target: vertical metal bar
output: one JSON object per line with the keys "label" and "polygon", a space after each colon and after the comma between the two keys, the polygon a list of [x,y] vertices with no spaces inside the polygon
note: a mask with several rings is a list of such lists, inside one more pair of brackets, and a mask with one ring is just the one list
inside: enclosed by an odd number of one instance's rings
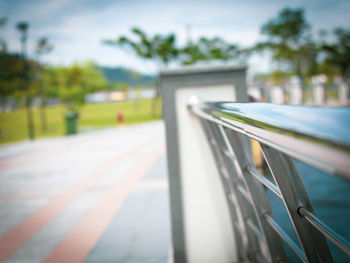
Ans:
{"label": "vertical metal bar", "polygon": [[[251,205],[241,194],[238,189],[238,187],[245,187],[239,185],[237,173],[232,164],[233,159],[227,160],[228,158],[224,153],[224,148],[227,149],[227,146],[217,125],[217,124],[206,122],[206,128],[211,137],[215,143],[215,145],[213,148],[213,154],[216,155],[217,161],[225,168],[224,170],[227,176],[227,182],[230,187],[231,191],[231,196],[235,209],[240,220],[240,224],[242,228],[240,232],[242,242],[242,246],[245,259],[250,262],[260,262],[262,253],[260,247],[260,240],[258,240],[252,230],[248,224],[248,220],[252,221],[256,221],[256,218],[253,209]],[[231,164],[230,169],[228,169],[229,164]],[[225,183],[225,180],[222,181]]]}
{"label": "vertical metal bar", "polygon": [[297,209],[304,207],[309,211],[314,213],[311,202],[292,159],[288,156],[268,146],[261,144],[262,151],[270,169],[273,177],[280,190],[284,204],[287,210],[305,255],[310,262],[333,262],[333,260],[326,241],[323,235],[306,221],[299,213]]}
{"label": "vertical metal bar", "polygon": [[271,262],[277,262],[286,261],[286,258],[283,247],[282,242],[279,236],[270,225],[266,220],[265,216],[266,214],[272,217],[271,209],[267,199],[265,191],[263,185],[248,173],[248,171],[244,168],[254,165],[250,151],[250,146],[247,140],[247,138],[237,132],[224,128],[225,133],[229,142],[230,151],[235,154],[241,171],[241,175],[248,190],[252,198],[254,206],[254,210],[260,226],[265,238],[269,252],[271,260]]}
{"label": "vertical metal bar", "polygon": [[222,172],[226,170],[223,163],[219,158],[219,154],[218,149],[215,148],[215,143],[216,143],[215,139],[211,133],[208,126],[208,121],[200,118],[199,119],[202,127],[207,138],[211,149],[214,156],[215,162],[218,169],[225,192],[226,199],[228,204],[231,217],[232,224],[234,231],[234,237],[236,246],[236,250],[238,254],[238,258],[239,262],[245,261],[247,257],[245,256],[242,238],[242,234],[240,230],[237,226],[237,222],[239,222],[239,215],[236,208],[230,204],[235,200],[230,200],[230,195],[231,191],[230,184],[225,182],[225,174]]}
{"label": "vertical metal bar", "polygon": [[[231,164],[230,175],[236,183],[242,182],[242,185],[236,185],[235,191],[235,195],[244,220],[243,222],[248,241],[247,248],[247,253],[250,260],[257,260],[258,255],[256,254],[261,254],[259,243],[261,242],[256,239],[256,234],[249,225],[249,221],[251,224],[257,220],[257,219],[252,206],[251,203],[246,200],[247,197],[244,197],[238,188],[241,187],[247,192],[246,188],[242,179],[239,177],[240,169],[241,168],[237,167],[238,162],[234,152],[233,152],[225,132],[224,133],[223,125],[217,125],[218,131],[222,138],[230,158],[226,155],[223,155],[227,162]],[[248,197],[251,199],[251,196]]]}

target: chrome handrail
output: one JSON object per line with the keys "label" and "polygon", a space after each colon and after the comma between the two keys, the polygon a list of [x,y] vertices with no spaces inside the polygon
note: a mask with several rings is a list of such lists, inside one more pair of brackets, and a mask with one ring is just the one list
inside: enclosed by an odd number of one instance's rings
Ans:
{"label": "chrome handrail", "polygon": [[[235,231],[245,231],[247,237],[257,236],[258,227],[253,227],[252,222],[257,222],[267,245],[267,251],[261,251],[260,255],[255,258],[248,252],[252,249],[257,250],[255,240],[249,240],[250,246],[245,247],[246,251],[240,254],[240,260],[247,260],[256,261],[262,257],[267,261],[276,262],[286,260],[282,246],[281,239],[286,242],[303,262],[332,262],[332,256],[329,250],[325,237],[350,256],[350,243],[321,220],[316,215],[292,158],[302,161],[328,173],[350,180],[350,107],[319,107],[276,105],[261,103],[240,103],[224,102],[200,103],[197,98],[191,98],[188,108],[192,114],[199,118],[215,158],[223,183],[230,186],[230,195],[234,196],[234,200],[244,200],[244,206],[252,206],[255,216],[248,219],[245,215],[246,225],[243,230],[235,228]],[[277,222],[273,218],[266,196],[263,185],[270,189],[273,193],[283,200],[298,238],[300,246],[295,243]],[[252,159],[249,139],[254,139],[259,143],[263,154],[273,178],[273,182],[258,172]],[[248,215],[242,205],[236,202],[235,213]]]}
{"label": "chrome handrail", "polygon": [[278,105],[263,103],[243,103],[221,102],[215,102],[213,103],[204,103],[200,104],[192,103],[188,105],[196,114],[231,128],[250,137],[275,148],[293,157],[316,167],[329,173],[341,176],[350,180],[350,112],[349,107],[324,107],[306,106]]}

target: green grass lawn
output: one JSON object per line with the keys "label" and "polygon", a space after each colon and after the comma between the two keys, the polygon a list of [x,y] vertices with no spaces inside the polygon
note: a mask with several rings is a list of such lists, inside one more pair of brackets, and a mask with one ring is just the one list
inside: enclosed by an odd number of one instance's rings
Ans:
{"label": "green grass lawn", "polygon": [[[116,126],[117,124],[116,118],[117,112],[123,112],[125,124],[133,124],[160,119],[161,117],[161,102],[157,101],[157,114],[152,117],[151,110],[151,100],[147,100],[131,101],[116,103],[109,103],[87,104],[83,106],[80,110],[79,127],[81,131],[87,130],[91,128],[95,128],[112,126]],[[0,113],[0,144],[18,141],[27,140],[28,138],[28,133],[25,108],[6,113]],[[60,106],[48,107],[46,111],[47,119],[47,132],[43,132],[41,128],[39,108],[33,110],[35,129],[35,137],[38,138],[63,136],[65,133],[65,129],[64,114],[66,110],[64,106]]]}

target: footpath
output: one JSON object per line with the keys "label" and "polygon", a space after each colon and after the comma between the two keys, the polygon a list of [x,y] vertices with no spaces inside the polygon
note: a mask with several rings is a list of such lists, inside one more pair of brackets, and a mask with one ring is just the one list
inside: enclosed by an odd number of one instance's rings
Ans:
{"label": "footpath", "polygon": [[166,163],[164,126],[162,121],[104,130],[91,133],[61,138],[40,140],[33,142],[26,142],[0,147],[0,262],[155,262],[165,262],[169,261],[170,241],[170,222]]}

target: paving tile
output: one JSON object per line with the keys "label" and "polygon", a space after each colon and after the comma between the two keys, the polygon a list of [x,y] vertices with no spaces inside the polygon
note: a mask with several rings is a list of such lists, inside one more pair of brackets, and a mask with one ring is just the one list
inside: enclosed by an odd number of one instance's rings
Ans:
{"label": "paving tile", "polygon": [[[91,251],[85,261],[86,262],[166,262],[168,257],[170,242],[170,218],[168,192],[168,188],[142,188],[144,191],[139,191],[141,188],[136,187],[134,192],[128,198],[119,212],[101,237],[97,244]],[[166,157],[162,156],[155,163],[139,184],[140,185],[153,181],[166,180]]]}
{"label": "paving tile", "polygon": [[[76,198],[71,200],[64,209],[43,225],[20,247],[7,257],[6,262],[41,262],[87,214],[109,187],[113,184],[143,156],[147,156],[155,148],[165,144],[163,122],[154,122],[121,129],[109,129],[81,135],[60,138],[39,140],[34,142],[26,142],[0,147],[0,240],[7,233],[49,203],[51,199],[63,193],[67,188],[79,182],[83,182],[88,175],[103,163],[109,160],[114,156],[122,154],[150,138],[158,139],[151,147],[145,147],[120,163],[110,168],[106,174],[89,187]],[[114,262],[128,258],[140,258],[141,262],[161,262],[167,257],[170,233],[167,194],[166,168],[165,157],[161,157],[155,164],[150,171],[133,191],[89,255],[86,261],[112,260]],[[144,245],[160,254],[157,256],[147,256],[149,251],[140,249],[144,241],[143,235],[150,235],[145,227],[151,227],[150,219],[155,221],[164,233],[158,235],[159,247]],[[130,252],[134,250],[138,253],[135,257],[130,257]],[[143,252],[145,261],[141,261]]]}

